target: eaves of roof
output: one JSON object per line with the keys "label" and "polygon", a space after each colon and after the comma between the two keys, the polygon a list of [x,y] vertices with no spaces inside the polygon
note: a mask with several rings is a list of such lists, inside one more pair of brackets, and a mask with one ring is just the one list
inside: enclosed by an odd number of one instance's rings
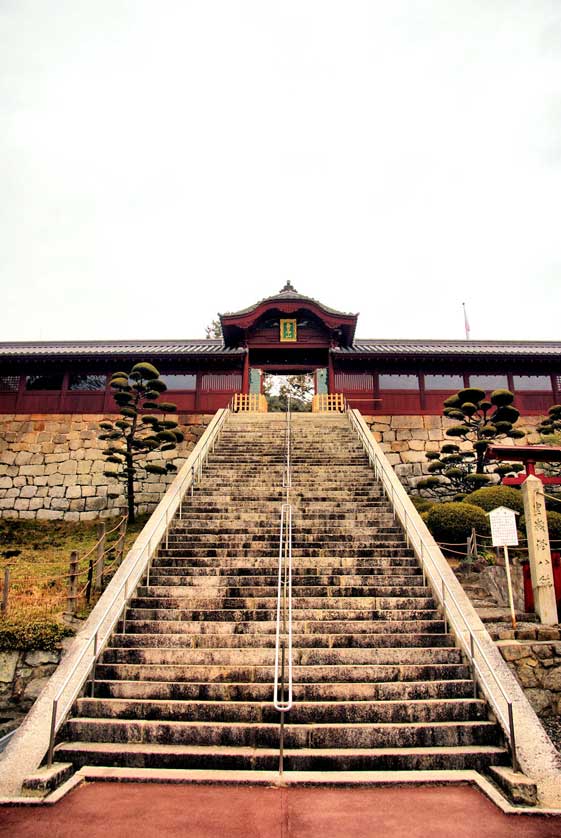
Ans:
{"label": "eaves of roof", "polygon": [[57,342],[24,342],[0,343],[0,358],[37,357],[70,357],[127,356],[156,356],[213,355],[242,355],[246,350],[242,348],[228,348],[218,339],[201,339],[191,340],[164,341],[160,340],[132,341],[79,341]]}
{"label": "eaves of roof", "polygon": [[368,355],[429,355],[452,356],[458,355],[501,356],[509,355],[518,356],[552,357],[557,356],[561,357],[561,342],[517,341],[433,340],[397,340],[393,339],[381,340],[358,339],[350,347],[334,347],[331,352],[341,355],[363,354]]}

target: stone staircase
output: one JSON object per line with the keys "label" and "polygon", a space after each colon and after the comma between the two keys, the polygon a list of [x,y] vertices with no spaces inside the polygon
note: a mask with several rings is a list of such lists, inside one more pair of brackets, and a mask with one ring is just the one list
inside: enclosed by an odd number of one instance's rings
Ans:
{"label": "stone staircase", "polygon": [[[486,704],[475,696],[470,671],[446,629],[415,560],[344,416],[293,415],[293,583],[294,707],[286,714],[284,770],[486,769],[509,761],[498,725],[490,718]],[[278,769],[279,715],[272,705],[279,522],[284,458],[284,415],[246,415],[231,416],[199,484],[153,564],[149,587],[139,587],[127,615],[126,632],[114,635],[97,668],[94,697],[79,698],[57,746],[57,760],[82,765],[204,769]]]}

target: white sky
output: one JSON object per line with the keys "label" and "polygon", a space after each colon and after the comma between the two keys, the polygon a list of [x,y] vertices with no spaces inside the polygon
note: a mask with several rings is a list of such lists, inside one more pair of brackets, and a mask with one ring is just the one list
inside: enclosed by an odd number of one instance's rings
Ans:
{"label": "white sky", "polygon": [[558,339],[561,292],[561,1],[549,0],[163,0],[0,0],[0,228],[1,340],[200,337],[217,311],[233,311],[274,293],[290,278],[298,290],[333,307],[360,312],[359,337],[464,337],[461,301],[467,304],[472,339]]}

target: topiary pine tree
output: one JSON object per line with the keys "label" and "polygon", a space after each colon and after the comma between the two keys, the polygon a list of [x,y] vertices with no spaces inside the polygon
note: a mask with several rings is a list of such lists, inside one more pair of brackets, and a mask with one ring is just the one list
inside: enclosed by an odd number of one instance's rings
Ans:
{"label": "topiary pine tree", "polygon": [[[177,471],[176,466],[170,462],[145,461],[149,453],[173,450],[184,438],[176,420],[166,419],[166,414],[177,411],[176,404],[158,401],[167,388],[156,368],[151,363],[143,362],[134,365],[129,373],[118,371],[111,376],[110,385],[114,390],[114,398],[120,409],[121,418],[113,422],[106,420],[100,423],[101,432],[98,438],[109,443],[103,454],[107,463],[113,467],[104,471],[105,476],[121,480],[124,484],[130,523],[135,521],[135,502],[134,485],[139,472],[163,475]],[[142,410],[159,411],[163,416],[141,414]]]}
{"label": "topiary pine tree", "polygon": [[[449,427],[445,432],[447,436],[471,444],[471,449],[452,442],[444,444],[439,452],[427,452],[426,457],[431,461],[428,467],[431,476],[418,482],[417,488],[431,491],[434,495],[448,495],[451,490],[457,493],[469,492],[490,482],[491,478],[485,460],[485,454],[490,444],[505,437],[522,438],[525,432],[513,427],[519,418],[519,412],[512,404],[514,397],[510,390],[494,390],[487,401],[485,391],[471,387],[461,390],[444,401],[443,415],[448,418],[460,420],[460,424]],[[519,471],[524,467],[520,464],[501,463],[494,466],[491,473],[497,474],[501,483],[504,476]]]}

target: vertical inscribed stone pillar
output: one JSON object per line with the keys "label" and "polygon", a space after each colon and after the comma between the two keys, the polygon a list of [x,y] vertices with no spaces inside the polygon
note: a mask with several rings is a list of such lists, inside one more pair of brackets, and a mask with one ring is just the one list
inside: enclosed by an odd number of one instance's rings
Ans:
{"label": "vertical inscribed stone pillar", "polygon": [[551,625],[558,623],[554,586],[552,564],[543,489],[543,485],[537,477],[529,475],[522,486],[528,545],[531,577],[534,596],[535,609],[542,624]]}

